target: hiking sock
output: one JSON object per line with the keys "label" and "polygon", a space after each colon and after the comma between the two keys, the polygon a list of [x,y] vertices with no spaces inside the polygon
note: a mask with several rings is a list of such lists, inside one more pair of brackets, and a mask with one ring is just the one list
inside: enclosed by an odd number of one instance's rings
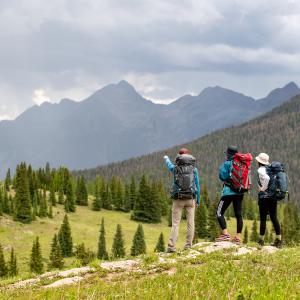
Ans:
{"label": "hiking sock", "polygon": [[276,235],[276,239],[279,239],[281,242],[281,235]]}

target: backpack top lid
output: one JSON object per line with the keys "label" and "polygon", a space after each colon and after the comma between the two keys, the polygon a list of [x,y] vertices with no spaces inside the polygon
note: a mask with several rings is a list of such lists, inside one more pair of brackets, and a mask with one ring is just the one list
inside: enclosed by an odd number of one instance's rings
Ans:
{"label": "backpack top lid", "polygon": [[270,170],[274,173],[282,172],[286,171],[284,169],[284,165],[282,163],[275,161],[274,162],[273,161],[269,167]]}
{"label": "backpack top lid", "polygon": [[176,165],[191,165],[195,166],[196,161],[195,157],[190,154],[181,154],[177,155],[177,156],[175,161]]}

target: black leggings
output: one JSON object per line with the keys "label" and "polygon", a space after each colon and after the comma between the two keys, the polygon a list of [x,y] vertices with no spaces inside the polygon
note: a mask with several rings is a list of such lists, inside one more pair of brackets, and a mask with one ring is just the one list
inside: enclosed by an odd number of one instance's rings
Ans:
{"label": "black leggings", "polygon": [[258,205],[259,203],[260,223],[260,234],[261,236],[265,235],[266,229],[266,225],[267,215],[269,214],[276,233],[276,235],[280,235],[281,230],[280,229],[280,225],[277,218],[277,200],[271,199],[266,199],[260,199]]}
{"label": "black leggings", "polygon": [[234,195],[224,196],[220,199],[217,210],[217,218],[221,228],[223,230],[227,228],[226,221],[224,217],[225,212],[232,202],[233,206],[235,215],[237,222],[237,233],[241,233],[243,227],[242,208],[243,194],[240,195]]}

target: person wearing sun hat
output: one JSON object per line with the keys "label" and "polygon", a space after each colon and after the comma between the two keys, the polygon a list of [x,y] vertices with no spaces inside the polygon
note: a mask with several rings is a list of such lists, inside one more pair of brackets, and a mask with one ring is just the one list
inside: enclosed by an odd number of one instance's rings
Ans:
{"label": "person wearing sun hat", "polygon": [[261,153],[255,158],[258,163],[259,167],[257,171],[258,171],[258,201],[260,217],[260,234],[258,244],[262,246],[264,245],[264,238],[266,230],[266,225],[267,215],[269,214],[276,233],[276,237],[275,241],[273,245],[277,247],[282,247],[281,236],[281,232],[280,225],[277,218],[277,200],[270,198],[267,191],[270,179],[269,174],[268,176],[267,168],[270,164],[269,159],[269,155],[265,153]]}

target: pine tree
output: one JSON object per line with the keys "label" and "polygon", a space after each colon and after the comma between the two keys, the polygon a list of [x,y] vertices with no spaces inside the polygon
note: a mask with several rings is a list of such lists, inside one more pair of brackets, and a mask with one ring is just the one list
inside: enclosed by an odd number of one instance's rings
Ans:
{"label": "pine tree", "polygon": [[14,250],[12,247],[11,252],[9,264],[8,273],[9,271],[9,276],[11,276],[12,277],[17,275],[18,274],[17,259],[17,258],[14,252]]}
{"label": "pine tree", "polygon": [[215,201],[212,203],[211,204],[209,208],[208,227],[208,236],[210,241],[215,241],[219,233],[219,226],[217,222],[216,213],[218,203],[218,199],[219,197],[217,194]]}
{"label": "pine tree", "polygon": [[158,241],[155,248],[155,252],[165,252],[166,250],[164,239],[164,238],[162,231],[159,237]]}
{"label": "pine tree", "polygon": [[207,209],[205,204],[204,201],[201,201],[200,206],[196,208],[195,219],[195,236],[198,238],[204,239],[208,237],[207,222]]}
{"label": "pine tree", "polygon": [[3,213],[10,214],[14,212],[10,210],[12,209],[11,208],[9,204],[9,199],[8,194],[5,188],[3,192],[2,193],[2,188],[1,190],[1,195],[3,195],[2,198],[3,199],[2,202],[2,209]]}
{"label": "pine tree", "polygon": [[30,271],[34,273],[41,274],[43,271],[43,261],[39,239],[37,236],[35,240],[33,243],[30,260]]}
{"label": "pine tree", "polygon": [[50,261],[49,266],[50,269],[54,268],[58,268],[59,269],[63,268],[64,263],[62,253],[60,244],[58,240],[57,234],[55,234],[53,240],[52,239],[51,250],[49,260]]}
{"label": "pine tree", "polygon": [[258,240],[258,234],[257,227],[257,223],[256,219],[254,219],[252,227],[252,233],[251,231],[250,241],[255,242],[259,241]]}
{"label": "pine tree", "polygon": [[243,243],[246,244],[248,243],[248,228],[246,225],[244,232]]}
{"label": "pine tree", "polygon": [[24,223],[30,223],[32,219],[31,204],[29,190],[29,186],[28,182],[26,165],[25,163],[21,163],[17,169],[16,180],[16,194],[15,198],[16,206],[16,212],[15,216],[16,220],[20,221]]}
{"label": "pine tree", "polygon": [[131,256],[135,256],[146,253],[146,246],[144,237],[144,233],[143,228],[141,224],[139,224],[137,228],[136,232],[133,239],[131,250]]}
{"label": "pine tree", "polygon": [[58,237],[62,253],[63,256],[66,257],[71,257],[73,254],[73,242],[72,237],[71,228],[69,223],[67,213],[64,218],[63,222],[59,231]]}
{"label": "pine tree", "polygon": [[11,180],[11,173],[10,168],[9,168],[6,174],[5,183],[5,187],[6,191],[9,191],[10,190]]}
{"label": "pine tree", "polygon": [[108,260],[108,254],[106,248],[105,232],[104,219],[103,217],[102,219],[100,233],[98,244],[98,251],[97,255],[98,259]]}
{"label": "pine tree", "polygon": [[161,221],[162,209],[160,195],[159,193],[157,184],[153,182],[150,188],[150,194],[146,203],[145,208],[145,215],[147,216],[148,220],[148,222],[153,223],[158,223]]}
{"label": "pine tree", "polygon": [[70,178],[67,185],[66,193],[66,197],[64,206],[65,210],[65,212],[75,212],[76,208],[75,207],[74,196],[72,183]]}
{"label": "pine tree", "polygon": [[5,260],[2,246],[0,243],[0,277],[4,277],[7,276],[8,272],[7,266]]}
{"label": "pine tree", "polygon": [[112,254],[113,258],[121,258],[125,256],[125,251],[124,242],[121,225],[119,224],[118,223],[115,236],[113,242],[112,250]]}
{"label": "pine tree", "polygon": [[112,203],[114,206],[115,207],[116,207],[116,203],[117,187],[117,178],[114,176],[112,176],[110,184],[110,188]]}
{"label": "pine tree", "polygon": [[32,207],[33,205],[32,220],[35,221],[36,219],[37,214],[38,216],[38,212],[37,197],[37,193],[35,192],[33,196],[32,203],[33,201]]}
{"label": "pine tree", "polygon": [[100,193],[100,185],[99,178],[96,178],[95,184],[94,187],[94,198],[92,206],[92,209],[95,211],[100,211],[102,207],[102,205]]}

